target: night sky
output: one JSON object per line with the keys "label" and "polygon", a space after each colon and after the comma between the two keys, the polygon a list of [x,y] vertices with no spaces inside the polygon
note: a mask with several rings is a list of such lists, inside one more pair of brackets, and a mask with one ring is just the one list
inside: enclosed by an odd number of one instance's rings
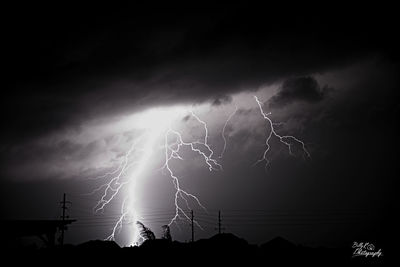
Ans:
{"label": "night sky", "polygon": [[[134,192],[140,219],[159,236],[163,225],[168,223],[174,215],[174,185],[163,165],[165,160],[164,136],[162,127],[167,120],[188,141],[204,140],[205,130],[190,111],[207,123],[209,144],[223,170],[210,171],[202,156],[186,148],[181,151],[182,160],[172,159],[170,165],[184,190],[197,196],[208,212],[189,199],[189,204],[203,229],[196,228],[196,238],[204,238],[216,233],[217,213],[221,209],[224,229],[255,243],[262,243],[276,236],[282,236],[294,242],[309,245],[346,246],[354,241],[381,242],[391,236],[390,216],[395,210],[395,178],[398,171],[399,82],[398,75],[399,59],[395,8],[388,6],[321,7],[301,6],[225,6],[209,8],[152,8],[148,6],[102,7],[100,6],[5,6],[2,21],[2,70],[0,153],[1,219],[56,219],[61,215],[60,202],[65,191],[71,204],[68,214],[78,220],[67,232],[66,242],[75,243],[107,237],[118,218],[124,197],[133,191],[123,189],[103,212],[92,212],[102,193],[88,194],[108,178],[101,176],[118,168],[133,143],[143,134],[147,139],[149,127],[160,131],[151,146],[151,154],[138,178]],[[264,162],[254,165],[263,155],[270,129],[253,96],[260,98],[263,109],[276,124],[277,134],[294,136],[303,142],[311,157],[307,157],[299,144],[294,142],[292,156],[284,144],[272,137],[267,168]],[[189,224],[183,219],[170,226],[173,238],[181,241],[190,240]],[[115,240],[121,245],[130,245],[130,225],[127,221]],[[236,106],[237,110],[225,126],[226,150],[220,159],[224,143],[221,130]]]}

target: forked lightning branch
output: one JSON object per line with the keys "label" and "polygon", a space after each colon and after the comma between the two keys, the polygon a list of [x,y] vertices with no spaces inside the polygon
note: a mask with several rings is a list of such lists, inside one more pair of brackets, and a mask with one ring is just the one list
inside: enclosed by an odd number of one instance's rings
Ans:
{"label": "forked lightning branch", "polygon": [[[161,111],[153,114],[158,120],[152,126],[150,118],[143,118],[151,123],[141,135],[134,140],[129,148],[125,153],[119,166],[114,170],[98,177],[106,181],[89,194],[101,193],[101,197],[94,208],[94,212],[101,212],[126,188],[123,202],[120,208],[120,215],[106,240],[114,240],[123,227],[132,227],[131,245],[136,245],[143,241],[136,223],[142,216],[138,214],[140,205],[135,198],[136,194],[137,184],[147,167],[154,153],[160,153],[155,148],[160,139],[164,139],[162,148],[164,155],[164,161],[161,168],[162,172],[171,179],[174,190],[173,198],[175,210],[174,214],[166,224],[170,226],[179,221],[191,221],[190,215],[185,211],[193,209],[193,205],[206,210],[199,197],[181,187],[180,179],[170,164],[174,161],[178,162],[184,159],[183,148],[188,148],[193,153],[197,154],[204,163],[205,167],[210,171],[223,171],[223,166],[216,158],[216,154],[209,143],[209,131],[206,122],[199,117],[193,110],[186,111],[201,127],[202,140],[186,140],[181,132],[170,125],[183,112],[165,112]],[[298,145],[302,150],[305,156],[311,157],[304,142],[292,135],[279,135],[275,128],[276,124],[270,118],[271,113],[264,113],[263,105],[255,95],[254,97],[262,117],[267,122],[265,148],[261,158],[255,164],[264,162],[266,167],[269,163],[268,154],[271,147],[270,143],[273,137],[287,147],[289,155],[293,154],[292,147]],[[224,144],[218,158],[222,158],[226,150],[227,144],[225,133],[226,128],[238,110],[236,106],[234,111],[229,115],[224,124],[221,133]],[[197,227],[202,228],[199,222],[193,221]]]}

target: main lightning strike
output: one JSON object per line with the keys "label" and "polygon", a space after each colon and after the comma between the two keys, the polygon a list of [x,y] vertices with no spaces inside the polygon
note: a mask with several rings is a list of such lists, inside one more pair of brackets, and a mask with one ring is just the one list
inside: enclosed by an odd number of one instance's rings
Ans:
{"label": "main lightning strike", "polygon": [[310,154],[306,148],[304,142],[293,136],[289,135],[279,135],[276,131],[274,126],[275,126],[281,123],[275,123],[267,116],[271,115],[271,112],[267,113],[265,113],[262,107],[262,104],[257,97],[258,96],[254,96],[255,99],[258,105],[260,112],[264,119],[268,122],[270,130],[265,143],[266,144],[266,148],[261,158],[255,162],[253,166],[256,165],[261,162],[266,162],[265,167],[267,167],[270,163],[267,157],[267,154],[270,150],[270,141],[272,137],[273,136],[274,136],[283,144],[287,147],[290,155],[294,155],[292,151],[292,145],[294,144],[289,143],[289,140],[293,140],[301,145],[304,153],[307,157],[311,158]]}
{"label": "main lightning strike", "polygon": [[121,165],[116,170],[108,173],[110,175],[117,174],[111,178],[109,182],[101,185],[88,194],[93,194],[100,191],[105,188],[101,197],[94,208],[94,212],[104,211],[104,207],[110,203],[119,192],[123,186],[127,184],[130,181],[123,181],[124,175],[129,169],[132,166],[138,162],[129,163],[130,155],[134,152],[137,145],[140,141],[141,137],[139,137],[133,144],[125,155]]}
{"label": "main lightning strike", "polygon": [[[116,169],[93,179],[97,180],[102,179],[107,179],[108,181],[93,190],[90,194],[94,194],[98,192],[102,192],[101,197],[94,208],[95,212],[104,211],[105,207],[119,194],[124,187],[129,186],[129,191],[123,202],[118,220],[115,223],[110,235],[105,239],[110,240],[115,240],[116,234],[122,229],[123,225],[133,225],[133,240],[132,244],[138,244],[141,238],[139,230],[136,223],[141,218],[138,213],[138,209],[134,198],[136,194],[136,183],[142,174],[153,153],[153,149],[159,137],[164,135],[164,147],[165,161],[160,169],[166,172],[171,179],[175,190],[174,199],[175,215],[169,220],[168,227],[175,223],[179,227],[177,220],[181,220],[190,221],[191,219],[185,210],[191,210],[190,201],[194,203],[199,207],[206,211],[206,209],[197,196],[184,190],[181,186],[179,178],[174,172],[170,164],[174,160],[183,160],[181,153],[181,148],[186,147],[201,157],[210,171],[215,171],[222,170],[222,167],[217,160],[213,158],[214,152],[208,142],[209,137],[208,132],[207,123],[200,119],[191,109],[190,114],[197,122],[203,126],[204,132],[204,140],[188,141],[184,140],[180,132],[167,125],[174,119],[176,119],[177,114],[173,113],[163,114],[166,112],[153,113],[154,118],[141,118],[140,124],[147,124],[148,128],[145,133],[137,138],[125,154],[122,161]],[[310,158],[310,154],[306,148],[304,142],[293,136],[289,135],[279,135],[276,131],[274,127],[281,124],[272,121],[269,117],[270,113],[264,113],[262,104],[256,96],[254,96],[261,114],[268,123],[269,127],[269,132],[265,143],[266,147],[262,157],[253,165],[266,161],[266,168],[269,163],[267,155],[270,150],[270,142],[272,137],[276,137],[279,141],[287,147],[290,155],[294,155],[292,149],[293,142],[300,144],[305,155]],[[236,113],[238,108],[235,105],[235,110],[229,116],[225,122],[221,133],[224,144],[222,151],[219,157],[220,159],[224,155],[227,143],[225,132],[228,123]],[[201,225],[197,221],[193,221],[197,226],[202,229]],[[171,137],[175,138],[175,142],[170,142]],[[158,119],[158,123],[152,121],[155,118]],[[184,207],[180,204],[184,202]],[[161,117],[162,114],[167,117]]]}
{"label": "main lightning strike", "polygon": [[[183,147],[188,147],[194,152],[201,156],[210,171],[217,170],[221,170],[222,166],[213,158],[214,152],[208,142],[208,130],[206,122],[202,120],[192,111],[190,111],[191,116],[197,120],[204,127],[204,140],[190,142],[184,140],[180,132],[173,130],[170,125],[169,128],[160,125],[149,130],[135,140],[124,156],[123,160],[116,169],[101,176],[95,177],[96,180],[105,178],[109,181],[94,189],[90,194],[94,194],[98,192],[102,192],[101,197],[94,208],[94,212],[99,212],[104,211],[105,207],[119,194],[124,187],[129,186],[129,191],[127,196],[124,200],[121,208],[120,215],[113,227],[111,233],[106,239],[109,240],[115,240],[116,234],[122,229],[123,225],[133,225],[133,244],[138,244],[141,238],[136,223],[140,216],[139,216],[134,198],[136,188],[135,184],[141,175],[153,152],[153,147],[156,142],[158,137],[164,133],[165,161],[161,169],[166,170],[172,181],[175,191],[174,198],[175,214],[169,222],[169,226],[174,223],[179,219],[191,220],[180,203],[180,199],[186,204],[185,208],[190,209],[189,200],[190,198],[202,209],[206,210],[198,198],[198,197],[182,189],[178,176],[173,171],[170,165],[172,159],[184,160],[179,151]],[[176,141],[172,143],[169,142],[169,136],[174,136]],[[201,225],[195,220],[195,224],[202,229]],[[134,166],[133,172],[129,170]],[[135,162],[130,158],[136,158]]]}
{"label": "main lightning strike", "polygon": [[[115,176],[112,177],[109,182],[102,185],[94,190],[92,193],[97,192],[105,188],[101,197],[94,209],[95,212],[104,211],[104,208],[119,194],[123,187],[129,185],[129,193],[123,202],[121,209],[121,214],[114,226],[110,235],[105,240],[114,240],[117,233],[122,227],[125,220],[128,224],[132,224],[134,228],[133,239],[136,244],[139,240],[138,230],[135,223],[138,219],[138,215],[136,210],[134,197],[135,195],[135,183],[141,175],[152,154],[152,149],[160,132],[150,130],[136,139],[125,155],[122,166]],[[140,160],[131,162],[130,157],[136,152],[141,152],[139,156]],[[136,167],[131,174],[130,172],[128,180],[125,176],[127,172],[132,166],[136,166]],[[137,146],[142,143],[142,148]],[[109,173],[111,174],[115,173],[115,171]],[[141,140],[146,137],[145,141]]]}

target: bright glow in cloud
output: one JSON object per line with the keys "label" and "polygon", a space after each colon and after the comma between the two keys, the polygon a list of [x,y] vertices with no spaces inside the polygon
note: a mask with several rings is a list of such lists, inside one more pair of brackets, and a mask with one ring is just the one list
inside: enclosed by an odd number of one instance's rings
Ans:
{"label": "bright glow in cloud", "polygon": [[[95,207],[96,212],[103,211],[125,187],[129,188],[122,205],[120,216],[107,239],[114,240],[123,226],[131,226],[132,231],[129,245],[134,245],[141,242],[140,231],[135,223],[141,219],[140,204],[136,199],[139,194],[138,185],[151,159],[158,158],[153,156],[156,142],[163,136],[164,140],[165,163],[160,167],[170,178],[175,190],[174,196],[175,214],[167,225],[171,225],[179,220],[191,220],[185,209],[192,209],[190,202],[194,202],[196,206],[205,209],[197,196],[187,191],[181,187],[180,178],[169,164],[173,161],[179,161],[185,158],[182,151],[186,148],[188,152],[198,155],[210,171],[223,171],[222,165],[217,161],[214,151],[209,142],[209,130],[207,122],[202,119],[191,109],[176,107],[169,108],[157,108],[148,110],[139,114],[135,114],[124,119],[117,124],[117,128],[125,129],[131,127],[142,132],[134,138],[129,150],[123,154],[123,163],[114,171],[103,177],[106,181],[91,193],[101,192],[102,196]],[[293,155],[292,150],[292,144],[286,139],[292,139],[301,145],[305,153],[309,156],[304,143],[293,136],[280,136],[275,131],[274,124],[268,116],[262,109],[262,104],[255,95],[254,97],[264,119],[268,121],[271,129],[266,144],[266,148],[262,159],[268,162],[266,155],[270,149],[269,141],[272,134],[279,139],[281,143],[287,146],[289,150],[289,154]],[[177,128],[172,126],[172,122],[184,117],[186,122],[190,119],[199,126],[196,131],[203,137],[188,141]],[[237,109],[228,116],[222,129],[222,135],[224,142],[223,153],[226,149],[226,143],[225,132],[227,124],[236,113]],[[195,222],[200,229],[201,225]],[[198,109],[204,109],[204,105]]]}
{"label": "bright glow in cloud", "polygon": [[129,187],[124,200],[121,210],[121,215],[114,226],[110,235],[107,239],[113,240],[123,224],[131,226],[132,230],[130,245],[136,244],[140,241],[139,230],[136,224],[140,217],[140,208],[135,197],[140,194],[137,192],[138,184],[152,156],[157,141],[161,139],[174,121],[177,120],[187,113],[187,109],[179,106],[168,108],[158,108],[150,109],[141,113],[130,116],[121,121],[117,124],[117,128],[124,129],[131,127],[144,131],[140,136],[136,138],[128,151],[124,156],[123,163],[113,172],[103,177],[109,180],[104,183],[91,193],[102,192],[102,195],[95,208],[95,212],[103,211],[106,207],[120,192],[125,186]]}
{"label": "bright glow in cloud", "polygon": [[[138,186],[149,163],[153,157],[157,141],[164,137],[164,149],[165,157],[164,164],[160,166],[160,170],[163,170],[170,178],[175,190],[174,199],[176,213],[169,222],[170,225],[178,220],[190,220],[188,214],[184,211],[184,207],[190,209],[189,200],[194,200],[197,205],[204,209],[204,207],[196,196],[187,191],[180,186],[179,178],[171,167],[169,162],[183,159],[181,148],[189,148],[191,152],[200,156],[208,167],[209,171],[215,171],[222,170],[222,166],[217,161],[214,157],[214,152],[208,142],[208,132],[207,123],[198,117],[192,109],[189,110],[181,107],[174,107],[170,108],[157,108],[148,110],[139,114],[136,114],[124,119],[117,124],[118,128],[125,128],[129,125],[140,132],[139,136],[135,136],[131,145],[127,152],[124,152],[123,161],[115,170],[99,177],[105,180],[102,184],[91,192],[91,194],[101,193],[101,197],[94,208],[94,212],[101,212],[127,187],[129,188],[124,199],[120,212],[120,216],[107,239],[113,241],[123,225],[130,227],[132,231],[129,245],[134,245],[141,242],[140,231],[137,226],[136,222],[141,220],[140,211],[140,205],[137,200],[138,193]],[[182,118],[184,114],[186,118],[191,117],[199,125],[203,136],[202,140],[197,140],[191,141],[185,140],[181,133],[172,124],[180,118]],[[186,204],[183,208],[180,203],[182,201]],[[196,221],[196,225],[201,227]]]}
{"label": "bright glow in cloud", "polygon": [[[151,108],[137,113],[97,119],[89,121],[67,132],[61,132],[47,139],[50,144],[65,150],[57,152],[66,160],[52,157],[55,163],[46,160],[47,165],[51,166],[56,176],[86,177],[99,186],[92,191],[98,201],[94,208],[95,212],[110,211],[115,212],[114,207],[108,205],[114,201],[123,199],[123,205],[119,207],[119,218],[115,220],[108,238],[115,239],[121,228],[128,229],[130,240],[124,239],[123,245],[131,245],[140,241],[136,221],[144,219],[145,208],[143,198],[147,198],[147,204],[153,205],[153,196],[163,190],[171,190],[171,205],[175,205],[175,215],[164,222],[174,226],[176,221],[186,221],[190,218],[185,212],[189,209],[204,208],[199,199],[194,193],[187,191],[190,184],[185,183],[185,177],[202,171],[202,168],[208,171],[221,171],[225,155],[229,156],[233,153],[247,153],[256,160],[258,155],[252,154],[253,148],[263,146],[262,142],[257,142],[265,133],[265,117],[260,116],[260,106],[248,92],[232,96],[233,104],[214,106],[209,103],[192,106],[179,105],[175,106]],[[143,189],[151,177],[164,177],[166,185]],[[249,136],[240,142],[232,143],[236,135],[240,136],[245,131]],[[256,93],[267,100],[270,93],[268,88]],[[172,188],[166,188],[169,181]]]}
{"label": "bright glow in cloud", "polygon": [[170,107],[153,108],[137,114],[132,115],[120,121],[119,125],[116,126],[127,129],[132,128],[138,129],[142,129],[154,131],[159,131],[166,128],[172,123],[178,119],[186,115],[189,110],[189,107],[177,106]]}

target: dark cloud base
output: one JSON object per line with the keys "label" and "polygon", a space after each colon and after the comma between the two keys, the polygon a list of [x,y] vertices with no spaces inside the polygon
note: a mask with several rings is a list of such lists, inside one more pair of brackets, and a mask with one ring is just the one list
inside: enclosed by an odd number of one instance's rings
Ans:
{"label": "dark cloud base", "polygon": [[7,51],[3,64],[7,66],[6,77],[1,104],[2,121],[7,123],[1,134],[7,142],[19,142],[25,139],[32,139],[56,129],[80,123],[86,119],[142,109],[147,106],[183,102],[213,101],[223,95],[228,95],[241,90],[255,90],[262,84],[275,82],[290,76],[303,75],[338,68],[377,53],[394,60],[392,52],[397,43],[393,35],[394,20],[389,8],[362,9],[350,7],[316,11],[307,7],[288,9],[231,7],[205,10],[201,9],[152,9],[136,6],[122,10],[67,7],[48,9],[38,6],[25,7],[9,7],[5,35]]}
{"label": "dark cloud base", "polygon": [[306,77],[301,77],[291,78],[284,81],[278,93],[268,100],[268,105],[272,108],[283,107],[297,101],[303,102],[314,103],[322,101],[324,98],[332,89],[327,86],[321,87],[318,83],[313,77],[308,76]]}

